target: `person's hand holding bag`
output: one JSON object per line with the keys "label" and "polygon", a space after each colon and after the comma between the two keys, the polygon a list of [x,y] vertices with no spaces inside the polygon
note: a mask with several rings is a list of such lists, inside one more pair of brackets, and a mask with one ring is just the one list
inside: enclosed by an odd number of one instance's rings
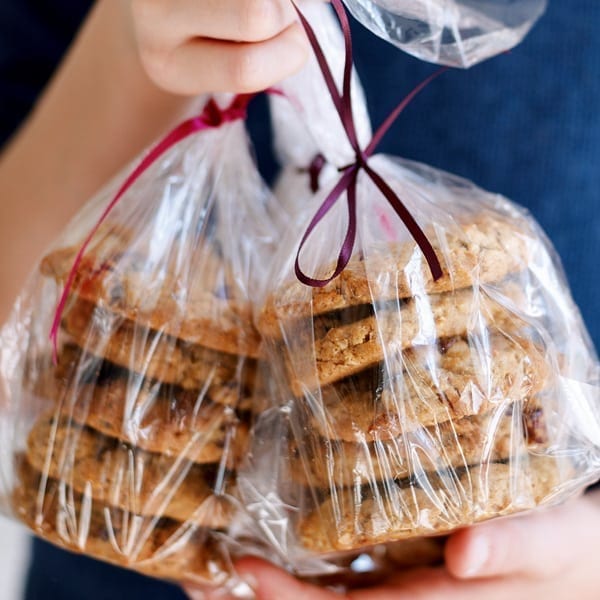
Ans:
{"label": "person's hand holding bag", "polygon": [[134,26],[142,62],[150,78],[160,87],[177,94],[193,95],[209,91],[250,92],[262,90],[293,73],[303,65],[308,55],[308,45],[304,34],[296,20],[292,3],[286,0],[211,0],[199,2],[195,0],[131,0],[131,7]]}
{"label": "person's hand holding bag", "polygon": [[[281,570],[255,559],[244,560],[238,567],[238,573],[253,585],[257,600],[398,600],[405,598],[416,600],[432,600],[440,598],[447,600],[494,600],[536,598],[548,600],[566,600],[575,597],[581,600],[592,600],[598,597],[600,582],[595,555],[597,532],[600,527],[600,492],[595,492],[560,507],[527,516],[495,521],[458,531],[450,537],[445,549],[446,567],[418,569],[402,572],[376,586],[352,591],[342,595],[298,581]],[[198,596],[195,590],[187,589],[191,600],[202,598],[209,600],[210,596]]]}
{"label": "person's hand holding bag", "polygon": [[236,93],[262,90],[298,70],[309,55],[308,44],[296,21],[290,0],[123,0],[111,2],[96,2],[62,62],[22,128],[2,150],[0,169],[0,195],[12,199],[0,206],[0,254],[12,257],[0,266],[0,323],[7,318],[12,303],[25,281],[25,277],[42,253],[81,207],[82,198],[88,198],[156,139],[197,109],[196,95],[221,91]]}

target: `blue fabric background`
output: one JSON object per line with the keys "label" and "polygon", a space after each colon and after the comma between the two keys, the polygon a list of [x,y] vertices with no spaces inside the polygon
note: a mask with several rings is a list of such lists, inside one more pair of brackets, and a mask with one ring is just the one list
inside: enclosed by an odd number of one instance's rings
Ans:
{"label": "blue fabric background", "polygon": [[[600,291],[598,262],[600,255],[600,113],[600,2],[596,0],[550,0],[549,11],[522,45],[513,51],[467,71],[451,71],[428,88],[406,111],[382,145],[383,151],[408,157],[465,176],[488,190],[499,192],[530,209],[550,236],[563,260],[572,288],[597,347],[600,343]],[[61,56],[90,4],[88,0],[1,0],[0,5],[0,144],[7,139],[30,109]],[[26,600],[175,599],[185,597],[174,587],[58,550],[36,540]],[[404,55],[356,25],[356,62],[368,95],[374,124],[380,123],[394,104],[435,68]],[[251,129],[258,148],[261,168],[269,179],[276,168],[268,151],[270,131],[263,101],[252,112]]]}

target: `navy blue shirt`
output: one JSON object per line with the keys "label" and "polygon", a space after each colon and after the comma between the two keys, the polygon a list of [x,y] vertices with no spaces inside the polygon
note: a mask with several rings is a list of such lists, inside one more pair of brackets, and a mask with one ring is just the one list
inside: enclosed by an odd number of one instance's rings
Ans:
{"label": "navy blue shirt", "polygon": [[[598,263],[600,255],[600,55],[600,2],[596,0],[550,0],[549,10],[522,45],[509,54],[493,59],[468,71],[451,71],[428,88],[407,110],[383,142],[380,150],[420,161],[465,176],[490,191],[499,192],[528,208],[543,226],[561,255],[576,301],[580,307],[597,348],[600,344],[600,281]],[[1,0],[0,5],[0,144],[9,137],[30,109],[76,31],[90,4],[89,0]],[[185,597],[176,588],[54,549],[36,541],[26,600],[91,600],[123,598],[130,600],[176,599]],[[380,122],[396,102],[435,68],[403,54],[358,26],[354,26],[357,66],[366,89],[374,125]],[[254,109],[250,125],[265,175],[271,179],[275,166],[267,149],[270,131],[263,104]]]}

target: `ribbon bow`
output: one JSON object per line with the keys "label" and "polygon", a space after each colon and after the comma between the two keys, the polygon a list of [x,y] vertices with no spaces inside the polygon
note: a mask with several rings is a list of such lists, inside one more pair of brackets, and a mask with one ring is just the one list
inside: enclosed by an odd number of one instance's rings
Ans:
{"label": "ribbon bow", "polygon": [[[361,170],[365,172],[388,201],[393,209],[400,218],[425,256],[434,280],[441,278],[443,274],[441,266],[435,251],[421,228],[398,196],[378,173],[370,166],[368,162],[381,140],[404,109],[421,90],[448,68],[440,69],[420,84],[396,107],[379,128],[366,148],[361,149],[357,136],[352,107],[351,85],[353,58],[350,27],[346,13],[340,0],[331,0],[344,34],[345,50],[345,61],[342,94],[340,95],[330,68],[312,27],[294,2],[294,6],[312,47],[329,92],[346,134],[355,154],[355,162],[341,169],[342,174],[339,180],[318,209],[301,240],[295,260],[295,274],[302,283],[314,287],[324,287],[344,271],[349,261],[355,245],[357,229],[357,216],[356,209],[358,176]],[[338,256],[336,267],[333,273],[326,279],[311,278],[303,272],[299,264],[300,254],[309,237],[316,227],[333,207],[345,191],[347,195],[348,219],[348,228]],[[314,175],[311,171],[311,187],[315,188]]]}

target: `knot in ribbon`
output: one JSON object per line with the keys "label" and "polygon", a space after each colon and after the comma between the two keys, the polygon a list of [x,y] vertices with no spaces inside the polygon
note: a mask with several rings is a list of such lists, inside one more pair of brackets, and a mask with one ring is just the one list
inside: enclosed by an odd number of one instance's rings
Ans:
{"label": "knot in ribbon", "polygon": [[58,333],[63,313],[79,267],[86,251],[94,236],[109,215],[125,194],[141,176],[146,171],[171,148],[189,136],[206,130],[219,128],[224,124],[246,119],[249,103],[257,94],[241,94],[235,96],[227,107],[221,108],[213,98],[209,99],[200,114],[181,123],[171,131],[154,146],[148,152],[126,179],[105,209],[91,230],[78,251],[65,283],[63,291],[56,308],[50,334],[50,339],[53,346],[53,357],[56,365],[57,359]]}
{"label": "knot in ribbon", "polygon": [[224,124],[238,120],[244,120],[247,115],[247,109],[250,102],[255,94],[242,94],[234,97],[229,105],[225,109],[220,108],[214,98],[210,98],[206,104],[202,112],[196,119],[204,124],[204,128],[218,128]]}
{"label": "knot in ribbon", "polygon": [[[349,22],[341,0],[330,0],[343,30],[345,49],[345,62],[341,95],[338,89],[336,83],[323,51],[312,27],[294,2],[294,6],[311,45],[321,72],[346,135],[355,155],[355,161],[349,165],[340,168],[341,177],[320,206],[307,228],[298,247],[295,263],[295,275],[302,283],[314,287],[324,287],[343,272],[350,260],[355,245],[357,230],[357,185],[359,173],[363,170],[388,201],[392,208],[400,218],[425,256],[434,281],[442,278],[443,272],[436,253],[424,232],[398,196],[382,177],[369,165],[369,161],[383,137],[412,99],[434,79],[447,70],[447,68],[440,69],[415,88],[391,113],[381,125],[366,148],[362,149],[359,142],[353,115],[351,88],[353,60],[352,43]],[[348,226],[333,273],[325,279],[315,279],[305,274],[300,267],[300,254],[312,232],[332,208],[345,191],[347,196],[348,218]],[[317,192],[319,175],[325,163],[324,157],[317,155],[308,170],[311,177],[311,191]]]}

